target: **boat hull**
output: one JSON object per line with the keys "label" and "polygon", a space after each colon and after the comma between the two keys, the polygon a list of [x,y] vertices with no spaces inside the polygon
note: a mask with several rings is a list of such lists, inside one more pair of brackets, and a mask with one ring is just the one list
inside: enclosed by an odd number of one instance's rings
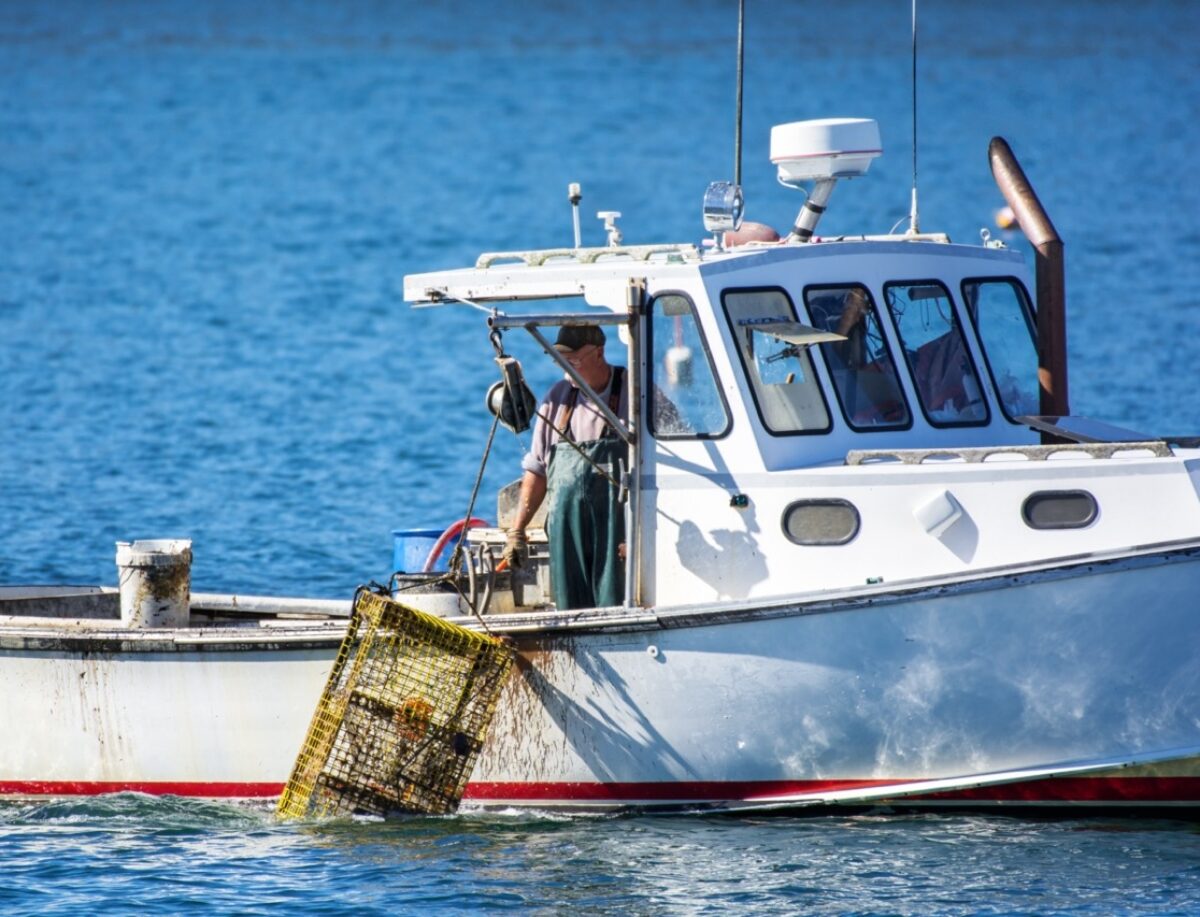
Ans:
{"label": "boat hull", "polygon": [[[1200,806],[1200,621],[1193,607],[1200,583],[1200,557],[1193,548],[781,605],[669,610],[601,624],[584,616],[537,630],[512,626],[520,653],[464,799],[482,806],[556,808],[736,808],[889,802],[848,792],[948,779],[952,789],[898,798],[904,806]],[[0,795],[85,794],[126,790],[199,796],[272,797],[285,781],[330,667],[336,641],[328,634],[307,640],[188,642],[181,634],[143,642],[82,634],[56,641],[5,638],[0,644],[0,688],[9,702],[0,711]],[[1077,762],[1110,762],[1078,774],[956,786],[954,779]]]}

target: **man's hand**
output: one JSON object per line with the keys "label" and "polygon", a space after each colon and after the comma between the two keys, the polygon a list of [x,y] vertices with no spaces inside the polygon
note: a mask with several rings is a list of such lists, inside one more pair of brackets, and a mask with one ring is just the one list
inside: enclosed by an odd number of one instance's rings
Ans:
{"label": "man's hand", "polygon": [[502,555],[502,559],[507,565],[509,569],[517,569],[524,566],[528,558],[528,545],[525,530],[521,528],[514,528],[508,531],[504,549]]}

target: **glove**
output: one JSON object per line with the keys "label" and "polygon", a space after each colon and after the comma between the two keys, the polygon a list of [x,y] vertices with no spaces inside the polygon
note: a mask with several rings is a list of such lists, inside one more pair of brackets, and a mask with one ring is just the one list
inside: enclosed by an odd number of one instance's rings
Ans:
{"label": "glove", "polygon": [[528,558],[528,546],[525,531],[521,529],[511,529],[507,534],[505,546],[502,555],[502,559],[507,565],[509,569],[518,569],[525,565]]}

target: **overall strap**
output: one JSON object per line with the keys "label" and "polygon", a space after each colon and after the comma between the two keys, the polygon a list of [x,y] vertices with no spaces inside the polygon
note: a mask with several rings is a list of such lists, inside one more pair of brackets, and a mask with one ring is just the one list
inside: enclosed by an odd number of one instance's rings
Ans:
{"label": "overall strap", "polygon": [[580,389],[576,387],[572,387],[565,404],[565,410],[562,415],[560,428],[563,432],[564,438],[571,440],[569,425],[580,395]]}
{"label": "overall strap", "polygon": [[613,375],[608,404],[611,411],[619,416],[619,408],[622,385],[624,377],[625,368],[620,366],[613,367]]}
{"label": "overall strap", "polygon": [[[622,385],[624,380],[625,367],[615,366],[613,369],[613,376],[611,384],[608,405],[613,414],[619,416],[619,409]],[[610,431],[615,434],[615,430],[612,429],[611,423],[606,423],[605,431]]]}

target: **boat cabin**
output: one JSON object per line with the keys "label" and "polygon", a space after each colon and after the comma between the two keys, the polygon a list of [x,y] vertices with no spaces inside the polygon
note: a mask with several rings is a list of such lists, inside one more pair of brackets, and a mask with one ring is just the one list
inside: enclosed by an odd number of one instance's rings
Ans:
{"label": "boat cabin", "polygon": [[[1129,543],[1130,531],[1145,526],[1129,493],[1154,476],[1129,476],[1127,462],[1160,462],[1173,456],[1166,444],[1132,434],[1113,442],[1041,442],[1036,311],[1024,256],[994,240],[965,246],[938,234],[817,238],[803,212],[795,230],[783,241],[711,245],[621,246],[484,254],[473,268],[407,277],[404,297],[417,304],[466,303],[489,310],[492,331],[527,329],[569,375],[572,369],[547,342],[557,326],[587,322],[609,327],[608,358],[630,367],[629,466],[620,484],[627,505],[626,607],[729,607],[875,585],[894,590],[896,582],[1102,550]],[[495,598],[497,611],[546,608],[546,590],[522,587],[515,574],[513,594]],[[505,303],[576,297],[579,309],[520,315],[504,313]],[[1197,516],[1191,511],[1161,521],[1150,541],[1195,533]],[[502,545],[511,492],[501,498],[499,530],[471,532],[472,543]],[[1179,497],[1195,507],[1195,491],[1186,472],[1178,474]],[[817,190],[836,169],[827,163],[817,170]],[[622,362],[612,328],[626,348]]]}

